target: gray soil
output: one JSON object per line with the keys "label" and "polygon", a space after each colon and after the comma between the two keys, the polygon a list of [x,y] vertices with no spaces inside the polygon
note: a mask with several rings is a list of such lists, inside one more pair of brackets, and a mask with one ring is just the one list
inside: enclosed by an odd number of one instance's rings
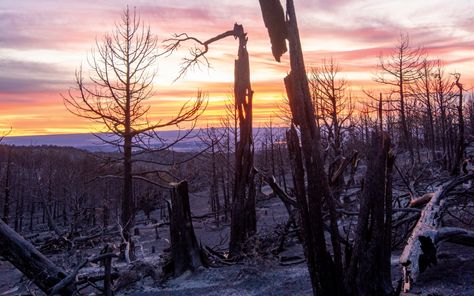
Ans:
{"label": "gray soil", "polygon": [[[207,295],[312,295],[311,285],[305,262],[283,267],[276,256],[268,255],[263,257],[256,256],[247,258],[241,263],[226,267],[202,269],[194,273],[186,273],[178,278],[161,283],[154,282],[150,277],[146,277],[127,289],[120,292],[121,295],[174,295],[178,296]],[[438,265],[432,267],[420,276],[409,295],[439,296],[444,295],[474,296],[474,248],[445,243],[438,249]],[[160,255],[165,248],[169,247],[168,234],[169,228],[165,226],[158,228],[160,239],[156,239],[154,226],[141,224],[140,229],[140,236],[136,237],[139,247],[137,251],[140,260],[153,264],[159,271],[162,260]],[[0,295],[43,295],[9,263],[0,261]],[[276,198],[259,202],[257,211],[258,219],[258,231],[260,236],[270,235],[274,232],[275,226],[286,222],[287,214],[281,202]],[[203,244],[224,251],[228,243],[229,224],[224,222],[216,228],[213,219],[195,219],[194,226],[198,240]],[[194,215],[202,215],[208,212],[207,191],[191,195],[191,206]],[[294,255],[303,257],[302,247],[293,237],[287,244],[283,255]],[[401,275],[398,260],[399,250],[393,253],[392,261],[394,286]],[[70,268],[72,259],[63,254],[48,256],[66,269]],[[101,271],[98,267],[90,266],[81,272],[90,273]],[[97,254],[101,246],[81,251],[90,254]],[[121,270],[126,268],[123,263],[117,267]],[[156,248],[156,253],[152,253],[152,247]],[[156,219],[159,213],[153,213]],[[92,290],[90,295],[95,295]]]}

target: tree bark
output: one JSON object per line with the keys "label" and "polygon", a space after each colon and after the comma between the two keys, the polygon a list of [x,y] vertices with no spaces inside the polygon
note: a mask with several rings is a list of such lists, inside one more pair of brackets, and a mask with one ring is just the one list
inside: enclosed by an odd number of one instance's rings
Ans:
{"label": "tree bark", "polygon": [[[53,287],[66,277],[65,272],[55,265],[47,258],[36,249],[27,241],[2,221],[0,219],[0,255],[5,258],[34,283],[44,292],[48,294]],[[68,285],[58,292],[62,295],[72,295],[74,291],[74,287],[72,285]]]}
{"label": "tree bark", "polygon": [[187,270],[195,271],[199,267],[205,265],[203,259],[200,248],[197,242],[192,223],[188,191],[188,186],[186,181],[180,181],[182,182],[172,184],[171,195],[170,222],[170,235],[173,271],[174,275],[178,276]]}
{"label": "tree bark", "polygon": [[11,162],[11,148],[8,153],[8,158],[6,171],[5,184],[4,192],[5,194],[4,200],[3,217],[3,221],[7,224],[9,224],[10,208],[10,182]]}
{"label": "tree bark", "polygon": [[362,194],[354,245],[346,280],[346,286],[351,295],[392,295],[393,289],[391,282],[390,262],[391,250],[391,225],[392,205],[391,182],[391,168],[393,164],[393,157],[390,153],[390,140],[387,134],[381,135],[373,135],[372,151],[367,155],[369,157],[364,189]]}
{"label": "tree bark", "polygon": [[239,40],[238,58],[235,62],[234,86],[235,106],[238,115],[240,135],[236,150],[235,185],[231,221],[231,230],[229,247],[230,257],[237,257],[241,255],[243,245],[249,236],[256,232],[256,222],[255,199],[256,192],[254,179],[255,173],[253,166],[254,160],[253,133],[252,124],[252,109],[253,91],[250,84],[250,73],[249,58],[246,46],[247,42],[247,38],[242,26],[236,24],[234,28],[234,34]]}
{"label": "tree bark", "polygon": [[[335,207],[333,197],[329,189],[327,177],[324,171],[321,153],[319,129],[317,125],[304,62],[293,0],[287,0],[287,37],[289,44],[290,61],[291,73],[284,79],[292,117],[292,127],[287,133],[287,141],[292,169],[295,191],[303,237],[303,243],[314,294],[319,295],[343,295],[341,252]],[[327,204],[330,214],[330,225],[331,241],[334,259],[329,255],[324,232],[324,224],[322,214],[323,200]],[[275,13],[282,10],[281,5],[279,1],[266,0],[260,2],[266,26],[270,25],[268,14]],[[275,38],[271,38],[272,46],[276,46]],[[296,125],[301,133],[301,140],[296,130]]]}
{"label": "tree bark", "polygon": [[124,147],[123,145],[124,152],[123,169],[124,167],[123,184],[123,195],[121,217],[121,221],[123,232],[122,234],[125,241],[124,243],[128,245],[129,254],[127,254],[132,261],[134,258],[134,248],[132,240],[132,230],[134,226],[135,221],[134,217],[135,211],[133,196],[132,163],[132,137],[129,135],[124,137]]}
{"label": "tree bark", "polygon": [[474,179],[474,174],[470,174],[465,176],[457,178],[445,185],[440,187],[433,195],[429,202],[422,211],[421,216],[411,234],[400,258],[400,262],[405,276],[404,283],[404,291],[408,291],[411,287],[411,283],[416,281],[420,273],[432,264],[436,264],[436,250],[435,246],[438,229],[442,217],[440,213],[444,210],[444,198],[457,186],[469,180]]}
{"label": "tree bark", "polygon": [[459,102],[457,107],[458,115],[458,142],[456,146],[456,154],[455,159],[452,170],[452,175],[459,175],[462,162],[464,154],[465,147],[464,138],[464,128],[463,105],[463,87],[459,80],[460,76],[457,74],[455,83],[459,90]]}

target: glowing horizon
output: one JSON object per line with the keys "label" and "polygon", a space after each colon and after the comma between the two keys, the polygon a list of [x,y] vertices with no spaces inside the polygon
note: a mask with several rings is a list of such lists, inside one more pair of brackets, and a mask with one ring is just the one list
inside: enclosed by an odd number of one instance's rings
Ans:
{"label": "glowing horizon", "polygon": [[[107,0],[101,1],[20,1],[4,0],[0,5],[0,25],[4,29],[0,38],[0,131],[12,128],[11,136],[48,134],[85,133],[97,130],[97,126],[68,112],[64,106],[60,95],[73,85],[74,71],[81,63],[85,63],[96,38],[100,39],[113,28],[128,2]],[[372,80],[379,56],[394,47],[401,33],[408,33],[413,46],[424,46],[432,58],[440,58],[446,66],[447,73],[460,72],[466,89],[474,86],[474,4],[467,0],[457,1],[456,6],[445,0],[423,1],[401,1],[387,3],[371,0],[303,0],[295,1],[306,64],[308,68],[319,64],[323,58],[334,57],[341,67],[341,76],[349,81],[355,94],[362,89],[378,89]],[[252,87],[255,91],[254,102],[255,126],[263,125],[275,111],[285,93],[282,79],[288,71],[288,54],[284,54],[281,65],[274,61],[271,53],[268,35],[262,19],[258,1],[253,0],[231,1],[195,1],[163,0],[132,3],[153,32],[162,41],[173,34],[185,32],[204,40],[230,29],[235,22],[242,23],[249,36],[248,47],[250,56]],[[195,96],[197,90],[208,92],[210,100],[208,109],[197,123],[202,127],[219,121],[219,116],[224,114],[224,101],[232,94],[233,64],[237,49],[236,40],[229,38],[212,46],[208,55],[212,68],[192,71],[182,79],[172,82],[178,73],[181,53],[159,60],[157,77],[155,85],[156,95],[151,101],[151,118],[165,118],[177,111],[183,102]]]}

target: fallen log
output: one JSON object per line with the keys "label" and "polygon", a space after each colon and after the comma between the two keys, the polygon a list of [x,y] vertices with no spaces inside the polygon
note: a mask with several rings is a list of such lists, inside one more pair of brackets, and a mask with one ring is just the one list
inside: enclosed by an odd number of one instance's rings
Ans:
{"label": "fallen log", "polygon": [[444,227],[437,230],[435,238],[435,244],[445,241],[457,244],[469,246],[474,246],[474,231],[456,227]]}
{"label": "fallen log", "polygon": [[[0,219],[0,255],[6,259],[27,277],[44,292],[47,294],[66,277],[64,271],[54,264],[34,247],[31,243],[27,241],[7,225]],[[74,286],[69,284],[56,291],[54,291],[61,295],[72,295],[74,291]]]}
{"label": "fallen log", "polygon": [[445,198],[453,189],[467,181],[474,179],[474,174],[470,174],[455,179],[448,183],[438,188],[422,211],[421,216],[411,234],[400,258],[400,263],[402,267],[404,278],[403,289],[404,293],[409,291],[412,283],[416,281],[420,273],[433,264],[437,264],[436,253],[436,245],[440,240],[438,236],[438,229],[442,217],[441,213],[445,206]]}
{"label": "fallen log", "polygon": [[80,269],[84,267],[88,262],[88,260],[85,260],[80,264],[69,274],[53,287],[50,292],[49,295],[61,295],[61,291],[62,291],[69,286],[72,286],[75,282],[75,280]]}

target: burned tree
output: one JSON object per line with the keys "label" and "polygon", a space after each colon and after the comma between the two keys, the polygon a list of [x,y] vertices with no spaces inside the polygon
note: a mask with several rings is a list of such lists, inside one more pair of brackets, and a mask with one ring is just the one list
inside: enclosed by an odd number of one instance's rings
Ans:
{"label": "burned tree", "polygon": [[3,215],[3,220],[7,225],[9,224],[10,210],[10,197],[11,187],[10,189],[11,183],[11,178],[10,180],[12,162],[11,159],[11,147],[8,152],[8,157],[5,176],[4,198]]}
{"label": "burned tree", "polygon": [[457,108],[458,116],[458,141],[456,145],[456,152],[452,170],[452,175],[459,175],[460,171],[461,164],[463,160],[465,147],[464,128],[463,104],[463,86],[460,82],[461,75],[459,73],[455,73],[455,84],[458,89],[458,104]]}
{"label": "burned tree", "polygon": [[[322,137],[326,139],[327,151],[330,151],[326,157],[329,162],[329,170],[328,174],[331,178],[340,167],[343,161],[343,143],[344,136],[347,130],[347,123],[350,121],[354,108],[350,94],[347,94],[348,84],[346,80],[339,77],[341,69],[335,60],[332,59],[328,60],[323,60],[320,66],[313,69],[311,73],[310,84],[318,120],[321,131]],[[343,180],[340,176],[334,183],[341,184]],[[323,137],[324,133],[327,136]]]}
{"label": "burned tree", "polygon": [[392,295],[393,291],[391,280],[391,260],[392,204],[392,191],[391,172],[395,158],[390,151],[390,140],[387,134],[379,133],[373,136],[371,148],[368,158],[368,164],[364,187],[362,194],[355,238],[351,257],[346,275],[346,282],[347,290],[352,292],[352,295]]}
{"label": "burned tree", "polygon": [[[267,20],[271,14],[273,19],[278,19],[280,24],[286,23],[290,53],[290,60],[291,72],[284,80],[287,91],[292,117],[292,126],[287,135],[288,148],[293,171],[295,191],[300,215],[300,224],[304,238],[305,253],[314,291],[315,294],[330,295],[342,295],[343,290],[342,279],[342,264],[341,251],[338,233],[334,201],[328,185],[327,177],[323,169],[319,129],[317,125],[304,63],[294,7],[292,0],[287,0],[287,20],[285,21],[283,10],[279,1],[265,1],[260,1],[265,24],[271,24]],[[331,218],[330,226],[332,247],[334,254],[334,262],[329,254],[324,235],[324,222],[322,216],[323,200],[329,205]],[[300,129],[301,139],[296,130],[296,126]]]}
{"label": "burned tree", "polygon": [[[153,83],[156,73],[154,66],[157,59],[157,39],[152,34],[149,27],[144,25],[136,11],[131,11],[127,8],[123,13],[121,20],[111,35],[106,35],[101,44],[97,41],[97,48],[88,62],[91,71],[89,75],[80,68],[75,75],[75,87],[62,97],[66,106],[71,113],[99,124],[103,126],[98,137],[105,142],[116,146],[122,153],[122,158],[118,160],[122,162],[123,194],[121,216],[121,224],[123,228],[123,237],[127,245],[131,244],[132,229],[134,225],[135,208],[133,194],[133,173],[132,169],[133,157],[133,151],[151,150],[148,144],[152,138],[158,138],[157,129],[168,126],[175,126],[183,122],[194,121],[200,113],[203,102],[202,96],[199,95],[196,101],[190,104],[185,104],[174,118],[161,121],[150,122],[147,115],[150,108],[145,102],[154,96]],[[132,253],[134,248],[129,248]]]}
{"label": "burned tree", "polygon": [[252,109],[253,91],[250,84],[250,75],[249,58],[247,48],[247,36],[242,25],[235,24],[233,29],[218,35],[205,41],[189,36],[185,33],[175,35],[173,38],[166,40],[167,44],[165,50],[165,54],[173,53],[183,42],[190,41],[198,43],[202,48],[196,47],[191,50],[191,58],[186,58],[179,73],[178,78],[182,76],[192,67],[204,61],[209,67],[209,63],[205,56],[209,49],[209,45],[226,37],[233,37],[239,40],[239,44],[237,58],[234,65],[234,93],[235,103],[234,107],[236,111],[239,124],[239,135],[235,155],[235,181],[232,205],[231,230],[230,243],[229,247],[231,256],[235,257],[239,256],[242,251],[242,245],[248,237],[256,231],[255,192],[253,161],[254,150],[253,146],[252,123]]}
{"label": "burned tree", "polygon": [[186,181],[182,181],[178,183],[172,183],[171,194],[170,221],[170,235],[172,259],[170,269],[171,272],[176,276],[181,274],[187,270],[195,271],[199,267],[205,265],[201,251],[196,239],[192,223],[188,192],[188,186]]}
{"label": "burned tree", "polygon": [[414,84],[422,76],[425,58],[423,51],[418,48],[411,48],[408,35],[401,35],[399,43],[393,51],[386,57],[380,57],[379,67],[380,71],[374,81],[394,88],[393,92],[398,96],[394,105],[395,110],[397,110],[399,115],[399,133],[401,146],[408,150],[413,161],[414,159],[414,152],[411,128],[408,117],[408,103],[410,86]]}
{"label": "burned tree", "polygon": [[[317,124],[304,63],[293,0],[287,0],[286,21],[279,0],[260,0],[262,12],[266,26],[279,18],[280,25],[286,24],[289,46],[291,72],[284,78],[292,119],[291,127],[287,132],[287,141],[294,182],[294,188],[304,251],[313,288],[314,295],[387,295],[391,292],[390,273],[391,203],[390,167],[389,156],[390,142],[386,136],[383,143],[376,141],[377,156],[370,163],[366,183],[374,185],[366,188],[360,210],[358,228],[354,249],[355,253],[347,252],[344,267],[343,262],[335,197],[329,186],[328,178],[325,172],[322,157],[320,131]],[[365,287],[369,278],[357,274],[366,272],[362,268],[368,268],[371,275],[378,274],[384,281]],[[377,262],[371,262],[370,254],[378,254]],[[326,238],[325,230],[329,232],[329,243]],[[367,252],[363,252],[365,246],[370,248]],[[378,202],[371,201],[376,195]],[[346,241],[347,250],[351,247]],[[272,44],[275,37],[271,37]]]}

